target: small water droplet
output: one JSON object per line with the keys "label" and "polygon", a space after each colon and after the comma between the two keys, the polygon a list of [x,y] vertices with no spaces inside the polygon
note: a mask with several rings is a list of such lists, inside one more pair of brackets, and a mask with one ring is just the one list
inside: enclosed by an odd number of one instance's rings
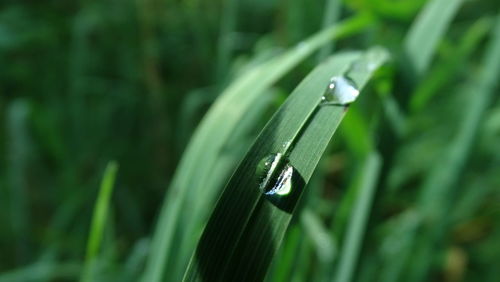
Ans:
{"label": "small water droplet", "polygon": [[264,197],[277,207],[288,212],[292,212],[300,195],[301,190],[303,186],[303,181],[295,169],[281,153],[267,155],[260,161],[257,167],[256,173],[259,180],[259,190],[263,193]]}
{"label": "small water droplet", "polygon": [[321,105],[337,105],[344,106],[349,104],[355,101],[359,94],[359,90],[353,81],[347,77],[343,76],[335,76],[331,78],[324,95],[321,101]]}

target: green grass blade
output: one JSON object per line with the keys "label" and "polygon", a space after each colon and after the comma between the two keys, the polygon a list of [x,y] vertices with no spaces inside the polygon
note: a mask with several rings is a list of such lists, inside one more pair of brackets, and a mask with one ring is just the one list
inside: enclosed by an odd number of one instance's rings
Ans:
{"label": "green grass blade", "polygon": [[360,189],[364,188],[363,187],[362,183],[363,177],[366,173],[366,164],[368,156],[374,152],[372,151],[367,151],[364,155],[360,156],[360,163],[356,169],[355,176],[347,188],[340,201],[333,217],[332,216],[331,229],[331,233],[333,237],[339,237],[339,241],[342,242],[346,235],[346,230],[345,230],[348,226],[349,218],[352,214],[353,209],[354,210],[357,197],[361,194]]}
{"label": "green grass blade", "polygon": [[426,4],[409,31],[404,43],[406,54],[410,62],[413,72],[419,77],[426,71],[431,61],[437,45],[441,39],[463,1],[464,0],[432,0]]}
{"label": "green grass blade", "polygon": [[[326,29],[331,26],[339,20],[340,14],[342,5],[340,0],[328,0],[325,9],[323,17],[323,29]],[[329,42],[322,47],[318,53],[318,62],[322,62],[325,59],[331,54],[334,49],[334,42]]]}
{"label": "green grass blade", "polygon": [[336,249],[336,245],[328,231],[325,227],[318,215],[316,215],[312,210],[306,209],[301,213],[300,218],[301,222],[304,227],[304,231],[310,239],[314,247],[320,263],[323,267],[332,263],[335,256]]}
{"label": "green grass blade", "polygon": [[302,232],[300,225],[296,224],[291,226],[288,230],[285,238],[277,256],[281,260],[274,260],[274,261],[264,281],[269,282],[273,281],[276,282],[281,282],[290,281],[290,274],[293,270],[293,266],[295,265],[299,251],[301,243],[303,243],[303,239]]}
{"label": "green grass blade", "polygon": [[[207,197],[197,200],[201,206],[210,206],[214,201],[220,190],[218,186],[207,187],[206,182],[211,179],[212,169],[217,163],[219,153],[238,124],[244,117],[249,108],[253,107],[264,91],[298,64],[315,51],[333,38],[338,38],[355,33],[370,24],[371,18],[367,16],[360,16],[345,21],[315,35],[284,54],[252,68],[238,77],[220,96],[208,112],[195,132],[179,164],[161,209],[156,229],[153,236],[151,253],[148,260],[142,282],[158,282],[166,278],[170,280],[178,280],[182,277],[173,276],[175,270],[166,268],[173,263],[187,265],[188,261],[180,261],[177,254],[171,250],[177,237],[176,245],[189,250],[189,255],[194,250],[198,236],[203,226],[195,226],[193,230],[184,230],[184,222],[202,222],[207,216],[207,211],[203,210],[195,214],[182,214],[184,220],[180,222],[181,210],[191,210],[193,206],[188,206],[188,197],[196,197],[201,190],[205,190]],[[180,232],[181,236],[175,236],[175,232]],[[173,267],[178,269],[183,267]]]}
{"label": "green grass blade", "polygon": [[344,74],[348,71],[348,76],[361,88],[365,85],[375,69],[387,59],[387,54],[380,49],[376,48],[365,53],[347,53],[335,56],[311,72],[299,85],[263,130],[247,155],[229,181],[204,231],[185,277],[185,281],[221,281],[244,277],[249,280],[262,280],[272,259],[278,248],[291,218],[291,213],[303,188],[295,188],[290,199],[286,201],[284,206],[278,207],[265,200],[259,190],[255,172],[257,165],[262,159],[270,154],[280,152],[288,155],[288,160],[299,176],[297,187],[301,187],[308,182],[321,156],[345,112],[343,107],[334,106],[318,107],[319,103],[331,76]]}
{"label": "green grass blade", "polygon": [[424,108],[432,97],[437,94],[444,84],[452,80],[463,67],[466,60],[477,48],[478,44],[484,39],[491,27],[493,22],[491,18],[487,17],[480,19],[471,26],[465,33],[457,45],[449,46],[448,53],[444,62],[431,69],[425,79],[420,83],[415,91],[411,96],[410,105],[412,112],[418,112]]}
{"label": "green grass blade", "polygon": [[[224,151],[220,153],[216,165],[213,166],[210,177],[205,183],[205,189],[201,189],[197,194],[189,197],[191,215],[201,215],[211,210],[214,204],[213,201],[196,201],[202,199],[213,198],[215,187],[221,187],[230,175],[235,166],[248,149],[253,141],[254,135],[248,133],[263,127],[262,120],[263,112],[268,109],[270,104],[276,96],[271,91],[267,91],[266,95],[263,95],[246,114],[244,119],[241,120],[237,128],[234,130],[224,146]],[[186,241],[191,243],[179,246],[174,263],[169,269],[169,277],[182,277],[186,268],[193,251],[201,233],[201,228],[208,218],[201,216],[196,216],[182,222],[183,228],[183,238],[193,238]]]}
{"label": "green grass blade", "polygon": [[94,280],[92,273],[93,265],[98,255],[104,233],[104,230],[108,215],[111,197],[115,181],[118,166],[116,162],[112,161],[108,163],[103,176],[97,200],[94,209],[87,246],[84,268],[81,279],[82,282]]}
{"label": "green grass blade", "polygon": [[381,159],[378,153],[373,152],[367,156],[364,166],[362,180],[361,178],[360,188],[348,227],[347,233],[344,237],[346,238],[340,255],[338,266],[334,280],[337,282],[345,282],[352,281],[357,262],[362,244],[362,241],[370,211],[379,173],[380,173],[381,163]]}

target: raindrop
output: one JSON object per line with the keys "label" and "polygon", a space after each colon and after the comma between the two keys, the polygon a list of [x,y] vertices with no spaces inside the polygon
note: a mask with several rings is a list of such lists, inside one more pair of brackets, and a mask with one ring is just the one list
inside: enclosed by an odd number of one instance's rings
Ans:
{"label": "raindrop", "polygon": [[334,105],[345,106],[355,101],[359,94],[359,90],[355,84],[350,78],[343,76],[335,76],[331,78],[324,95],[321,101],[321,105]]}
{"label": "raindrop", "polygon": [[279,165],[283,158],[283,156],[280,152],[276,154],[272,154],[265,157],[260,161],[257,167],[256,171],[259,181],[259,187],[262,192],[265,193],[267,192],[267,187],[271,184],[269,184],[272,180],[273,175],[275,174]]}
{"label": "raindrop", "polygon": [[265,187],[264,194],[269,195],[275,195],[284,196],[290,194],[290,193],[292,189],[292,178],[294,171],[293,167],[291,166],[292,165],[286,164],[283,170],[281,170],[277,179],[273,184],[267,187]]}
{"label": "raindrop", "polygon": [[287,212],[292,212],[295,206],[303,186],[303,181],[294,167],[289,162],[283,154],[278,153],[266,156],[258,164],[256,172],[259,180],[259,189],[267,200],[277,207]]}

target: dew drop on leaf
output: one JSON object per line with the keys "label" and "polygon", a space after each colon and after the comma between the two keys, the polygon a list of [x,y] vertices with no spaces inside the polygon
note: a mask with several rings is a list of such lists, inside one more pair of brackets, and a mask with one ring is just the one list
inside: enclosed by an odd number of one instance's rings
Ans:
{"label": "dew drop on leaf", "polygon": [[279,153],[266,156],[260,162],[257,167],[256,173],[259,179],[259,188],[264,197],[274,205],[279,208],[288,212],[291,212],[295,206],[298,198],[304,185],[302,184],[303,182],[295,169],[282,154]]}
{"label": "dew drop on leaf", "polygon": [[331,79],[323,96],[321,101],[321,105],[337,105],[344,106],[349,104],[355,101],[359,94],[358,88],[355,84],[350,78],[343,76],[335,76],[331,78]]}
{"label": "dew drop on leaf", "polygon": [[266,193],[268,188],[267,187],[271,185],[270,182],[272,182],[273,175],[275,174],[284,156],[280,153],[276,154],[271,154],[263,158],[259,163],[256,170],[256,174],[258,178],[259,182],[259,187],[262,192]]}
{"label": "dew drop on leaf", "polygon": [[263,191],[265,195],[273,195],[284,196],[289,195],[292,189],[292,178],[294,171],[293,167],[291,165],[287,164],[280,172],[276,180],[271,182],[272,184],[265,188],[266,190]]}

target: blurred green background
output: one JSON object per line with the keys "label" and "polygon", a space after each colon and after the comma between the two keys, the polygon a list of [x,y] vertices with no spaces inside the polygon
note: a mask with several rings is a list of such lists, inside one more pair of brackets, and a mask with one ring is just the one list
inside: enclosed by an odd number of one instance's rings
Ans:
{"label": "blurred green background", "polygon": [[[500,281],[500,112],[498,74],[486,66],[487,46],[492,40],[500,5],[497,0],[463,0],[434,50],[429,66],[412,66],[411,50],[426,42],[406,41],[408,32],[425,4],[425,0],[347,0],[343,1],[279,0],[185,0],[21,1],[3,0],[0,5],[0,281],[70,281],[78,279],[85,252],[93,210],[106,164],[114,159],[119,165],[102,247],[104,265],[100,271],[104,281],[123,281],[120,275],[125,271],[134,272],[127,278],[134,282],[143,271],[150,243],[166,191],[192,134],[210,106],[235,78],[314,34],[330,22],[368,13],[374,21],[356,33],[346,35],[329,47],[333,52],[362,49],[377,45],[387,48],[393,57],[391,63],[381,70],[343,123],[315,175],[284,244],[293,262],[287,262],[287,251],[280,253],[272,271],[272,281],[318,281],[317,273],[323,271],[321,248],[332,248],[325,263],[333,261],[342,245],[343,235],[356,193],[357,172],[363,165],[363,146],[371,141],[381,154],[383,163],[354,281],[406,281],[422,258],[429,262],[427,278],[432,281]],[[239,133],[222,154],[231,155],[225,174],[229,175],[265,123],[297,84],[325,56],[314,54],[290,71],[271,88],[244,133]],[[418,212],[428,201],[431,211],[440,215],[430,224],[441,227],[437,235],[425,235]],[[492,92],[486,107],[475,114],[477,121],[467,121],[468,112],[481,92]],[[432,252],[413,257],[413,244],[429,246]],[[316,235],[326,233],[326,246]],[[433,194],[432,186],[445,187]]]}

